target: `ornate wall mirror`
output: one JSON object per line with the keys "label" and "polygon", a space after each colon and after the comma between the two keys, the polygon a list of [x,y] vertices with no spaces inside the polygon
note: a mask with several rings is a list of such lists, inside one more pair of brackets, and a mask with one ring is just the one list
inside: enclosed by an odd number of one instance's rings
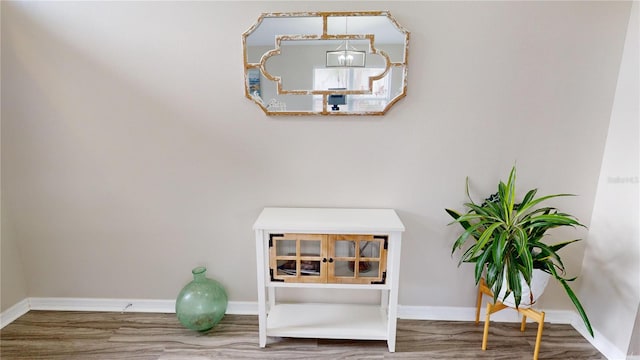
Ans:
{"label": "ornate wall mirror", "polygon": [[358,12],[263,13],[252,27],[242,34],[245,78],[245,96],[255,102],[267,115],[382,115],[406,94],[407,80],[407,64],[409,33],[386,11]]}

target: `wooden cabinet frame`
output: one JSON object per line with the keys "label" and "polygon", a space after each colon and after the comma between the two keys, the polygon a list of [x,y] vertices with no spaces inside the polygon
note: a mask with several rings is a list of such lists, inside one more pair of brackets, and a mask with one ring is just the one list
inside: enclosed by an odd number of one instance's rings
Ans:
{"label": "wooden cabinet frame", "polygon": [[[327,272],[327,282],[339,284],[384,284],[386,280],[386,256],[388,244],[388,235],[361,235],[337,234],[328,236],[328,246],[327,253],[332,261],[328,267]],[[346,256],[340,257],[336,252],[335,246],[337,241],[353,241],[357,250],[362,248],[361,242],[367,242],[371,244],[376,244],[377,256],[363,257],[360,250],[354,252],[353,256]],[[339,274],[335,272],[340,262],[345,262],[349,263],[349,268],[353,267],[353,276],[347,270],[347,274]],[[360,273],[361,263],[369,263],[375,270],[375,275],[371,274],[364,276]],[[370,269],[368,273],[373,272]]]}
{"label": "wooden cabinet frame", "polygon": [[[364,234],[360,235],[342,234],[301,234],[285,233],[285,234],[269,234],[269,267],[270,281],[279,281],[291,283],[324,283],[347,284],[384,284],[386,280],[386,256],[388,244],[388,235],[372,235]],[[340,253],[337,247],[338,242],[351,243],[353,253],[345,254]],[[304,252],[304,242],[318,242],[318,251],[313,253]],[[279,244],[286,242],[290,246],[283,253],[279,252]],[[368,247],[376,252],[363,257],[362,250]]]}
{"label": "wooden cabinet frame", "polygon": [[[321,234],[297,234],[288,233],[284,234],[269,234],[269,268],[270,280],[274,281],[302,283],[322,283],[326,282],[326,278],[328,262],[326,253],[327,243],[327,235]],[[305,253],[303,243],[305,242],[319,242],[317,254],[309,253]],[[295,242],[294,249],[291,249],[283,254],[278,254],[279,242]],[[303,272],[304,265],[311,265],[307,273]],[[285,270],[290,270],[295,273],[286,273]],[[288,264],[287,269],[282,268]]]}

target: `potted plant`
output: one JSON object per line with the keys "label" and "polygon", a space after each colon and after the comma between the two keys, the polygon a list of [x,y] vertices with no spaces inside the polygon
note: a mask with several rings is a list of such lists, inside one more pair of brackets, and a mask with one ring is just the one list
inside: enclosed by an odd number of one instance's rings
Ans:
{"label": "potted plant", "polygon": [[450,224],[459,223],[465,231],[457,238],[452,247],[452,254],[457,250],[462,250],[467,242],[472,244],[463,252],[458,267],[464,262],[475,263],[475,281],[477,286],[482,276],[494,295],[494,302],[512,296],[516,307],[520,306],[524,287],[531,286],[534,269],[541,270],[560,282],[579,313],[589,333],[593,336],[593,331],[587,316],[580,302],[568,283],[576,278],[565,278],[565,268],[558,251],[568,245],[580,240],[576,239],[549,245],[542,241],[548,229],[565,226],[582,226],[574,216],[560,212],[554,207],[538,207],[545,201],[555,197],[572,196],[571,194],[558,194],[536,197],[537,189],[533,189],[527,192],[522,201],[516,203],[516,166],[511,171],[507,183],[499,182],[498,191],[480,204],[474,203],[469,194],[469,183],[467,177],[466,192],[470,202],[464,205],[468,209],[466,213],[460,213],[451,209],[444,209],[455,220]]}

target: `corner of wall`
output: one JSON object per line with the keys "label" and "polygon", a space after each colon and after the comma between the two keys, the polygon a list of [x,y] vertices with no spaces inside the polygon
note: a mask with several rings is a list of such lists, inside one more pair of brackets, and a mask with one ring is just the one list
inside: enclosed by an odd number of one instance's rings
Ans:
{"label": "corner of wall", "polygon": [[4,197],[3,196],[0,214],[0,312],[4,312],[27,298],[27,285],[24,273],[16,235],[5,207]]}
{"label": "corner of wall", "polygon": [[630,15],[627,32],[610,119],[610,123],[601,166],[601,170],[582,268],[583,272],[578,294],[599,338],[597,341],[604,344],[623,358],[629,349],[638,347],[632,335],[637,322],[640,300],[640,261],[639,190],[639,144],[640,130],[638,121],[639,115],[639,100],[640,73],[637,65],[639,61],[639,2],[633,2],[630,6]]}

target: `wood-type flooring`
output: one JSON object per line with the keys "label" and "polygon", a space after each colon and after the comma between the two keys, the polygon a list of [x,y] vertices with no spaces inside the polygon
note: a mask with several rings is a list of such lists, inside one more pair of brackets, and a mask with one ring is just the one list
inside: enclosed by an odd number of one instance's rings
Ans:
{"label": "wood-type flooring", "polygon": [[[487,359],[532,359],[537,325],[529,323],[525,332],[520,332],[518,323],[491,323],[487,351],[481,351],[483,326],[469,322],[398,320],[396,353],[388,353],[386,341],[362,341],[282,338],[268,338],[267,348],[259,348],[257,316],[245,315],[226,315],[220,324],[208,332],[200,333],[186,329],[180,325],[174,314],[86,312],[30,311],[0,331],[0,356],[1,360],[24,359],[146,359],[150,360],[233,359]],[[539,359],[606,359],[571,326],[545,323]]]}

